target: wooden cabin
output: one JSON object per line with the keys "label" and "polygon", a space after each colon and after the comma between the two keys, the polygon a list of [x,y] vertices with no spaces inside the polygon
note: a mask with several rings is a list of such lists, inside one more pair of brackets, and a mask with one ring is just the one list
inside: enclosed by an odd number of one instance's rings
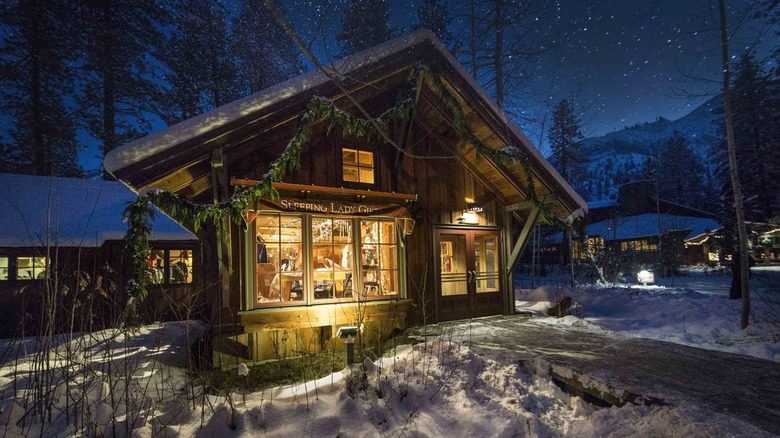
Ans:
{"label": "wooden cabin", "polygon": [[257,360],[278,357],[281,350],[320,348],[339,334],[354,329],[384,332],[424,323],[513,313],[513,268],[534,225],[544,221],[570,221],[587,211],[585,203],[429,31],[419,30],[344,59],[334,67],[300,76],[111,151],[104,162],[106,170],[136,190],[157,187],[192,202],[206,204],[228,200],[236,193],[270,177],[279,158],[300,144],[299,166],[273,181],[279,197],[268,197],[245,211],[241,223],[232,222],[226,236],[205,230],[204,262],[214,285],[209,294],[215,326],[236,325],[242,356]]}
{"label": "wooden cabin", "polygon": [[[128,226],[123,221],[123,209],[138,196],[120,182],[10,174],[0,174],[0,203],[3,213],[0,217],[0,302],[7,313],[0,320],[0,337],[39,334],[45,311],[53,316],[54,331],[59,332],[73,330],[80,331],[100,329],[115,322],[128,298],[123,295],[124,284],[130,277],[130,259],[122,241]],[[192,295],[197,283],[200,257],[200,244],[196,236],[159,211],[152,225],[151,248],[149,262],[151,282],[149,299],[145,303],[142,316],[151,321],[173,317],[170,305]]]}

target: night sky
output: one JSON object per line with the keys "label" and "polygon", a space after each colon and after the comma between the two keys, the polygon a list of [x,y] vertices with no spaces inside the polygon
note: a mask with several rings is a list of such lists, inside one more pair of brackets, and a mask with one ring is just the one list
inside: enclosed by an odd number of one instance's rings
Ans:
{"label": "night sky", "polygon": [[[673,121],[685,115],[709,98],[720,87],[720,54],[715,25],[710,18],[706,0],[563,0],[548,3],[552,12],[540,17],[545,23],[540,28],[555,36],[555,46],[536,60],[535,69],[527,84],[533,95],[528,97],[528,105],[507,109],[522,115],[525,120],[516,120],[532,141],[539,144],[543,115],[561,99],[565,98],[573,101],[581,119],[583,131],[586,137],[597,136],[661,116]],[[324,20],[325,29],[334,35],[339,32],[341,15],[336,11],[348,4],[350,0],[322,1],[299,1],[292,2],[301,16],[288,11],[290,18],[300,29],[314,29],[324,21],[312,18],[304,11],[330,12],[330,20]],[[767,58],[768,48],[777,45],[776,36],[758,38],[758,23],[752,22],[741,28],[730,49],[735,56],[756,45],[768,70],[775,64]],[[404,1],[391,1],[391,25],[408,30],[416,20],[417,1]],[[745,0],[727,1],[734,7],[730,19],[736,23],[736,11],[743,8]],[[704,78],[711,82],[687,79],[686,75]],[[338,52],[331,41],[330,53]],[[449,4],[456,4],[465,0],[451,0]],[[307,42],[317,38],[309,35]]]}
{"label": "night sky", "polygon": [[[719,48],[713,23],[709,18],[706,0],[562,0],[547,3],[547,14],[538,18],[540,32],[553,39],[554,47],[535,59],[527,81],[527,93],[523,104],[506,110],[520,116],[514,120],[545,155],[549,153],[544,135],[549,127],[549,115],[557,102],[564,98],[573,101],[581,119],[583,132],[586,137],[598,136],[638,123],[655,120],[659,116],[674,120],[684,116],[717,92],[721,78]],[[288,19],[321,60],[326,61],[339,52],[335,38],[341,27],[342,11],[351,0],[281,0]],[[752,22],[742,26],[730,49],[734,58],[755,45],[766,70],[774,69],[774,61],[768,58],[769,49],[778,45],[777,36],[769,31],[757,41],[758,23]],[[408,31],[417,20],[417,0],[390,0],[391,26]],[[90,150],[79,154],[87,170],[100,166],[99,152]],[[741,10],[747,0],[732,0],[727,3]],[[706,82],[686,79],[684,72],[710,80]],[[464,0],[450,0],[451,5],[463,4]],[[729,19],[736,23],[736,14],[733,10]],[[458,27],[457,19],[452,25]]]}

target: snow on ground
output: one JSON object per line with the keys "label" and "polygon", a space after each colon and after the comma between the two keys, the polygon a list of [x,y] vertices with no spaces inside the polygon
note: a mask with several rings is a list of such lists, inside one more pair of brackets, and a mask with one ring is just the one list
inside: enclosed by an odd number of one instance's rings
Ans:
{"label": "snow on ground", "polygon": [[[52,436],[95,435],[126,436],[124,421],[129,418],[132,436],[219,436],[224,438],[245,436],[432,437],[486,436],[495,437],[602,437],[657,436],[672,437],[769,436],[765,431],[697,406],[633,406],[597,408],[562,392],[544,373],[534,372],[545,364],[519,365],[516,359],[503,361],[487,358],[450,336],[421,337],[422,342],[412,346],[402,346],[382,360],[352,366],[317,381],[254,392],[203,396],[201,389],[189,387],[182,372],[185,332],[194,337],[200,328],[192,324],[172,323],[148,327],[128,338],[109,331],[58,344],[56,352],[63,353],[68,345],[77,345],[80,351],[71,362],[62,354],[49,357],[57,371],[55,382],[64,374],[74,376],[66,392],[64,384],[42,393],[52,401],[51,420],[42,424],[30,416],[28,394],[21,387],[41,376],[30,356],[19,352],[19,360],[7,359],[0,369],[0,423],[5,436]],[[727,300],[729,275],[692,272],[685,277],[660,280],[661,286],[580,287],[569,290],[561,286],[516,290],[517,310],[533,312],[532,324],[567,325],[569,329],[605,331],[617,336],[644,337],[744,354],[780,361],[777,314],[780,297],[780,271],[756,271],[751,281],[755,289],[753,323],[747,331],[738,329],[739,301]],[[574,315],[559,319],[543,316],[548,305],[567,292],[575,298]],[[68,412],[80,412],[84,421],[75,426]]]}

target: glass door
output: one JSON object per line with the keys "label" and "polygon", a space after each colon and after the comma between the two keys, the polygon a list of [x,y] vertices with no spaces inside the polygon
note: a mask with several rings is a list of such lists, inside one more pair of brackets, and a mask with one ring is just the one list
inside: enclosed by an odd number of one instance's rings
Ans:
{"label": "glass door", "polygon": [[438,261],[439,287],[437,296],[438,318],[442,321],[498,314],[502,313],[502,297],[500,269],[500,231],[481,229],[442,229],[437,230],[436,237],[438,252]]}

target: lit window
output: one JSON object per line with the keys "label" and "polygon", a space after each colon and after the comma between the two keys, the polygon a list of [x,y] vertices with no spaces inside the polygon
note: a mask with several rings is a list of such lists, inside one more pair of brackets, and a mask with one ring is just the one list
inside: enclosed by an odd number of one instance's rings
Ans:
{"label": "lit window", "polygon": [[398,251],[394,221],[372,220],[361,220],[361,291],[365,297],[399,295],[398,277]]}
{"label": "lit window", "polygon": [[9,258],[7,257],[0,257],[0,280],[8,280],[9,278]]}
{"label": "lit window", "polygon": [[342,148],[342,177],[344,182],[355,182],[365,184],[375,184],[375,166],[374,153],[369,151],[347,148]]}
{"label": "lit window", "polygon": [[47,257],[17,257],[17,274],[16,278],[21,280],[40,279],[44,279],[47,277],[48,259]]}
{"label": "lit window", "polygon": [[290,302],[300,301],[304,299],[303,286],[302,217],[297,215],[259,214],[256,219],[255,278],[255,305],[261,305],[269,303]]}
{"label": "lit window", "polygon": [[151,284],[188,284],[193,282],[193,254],[191,250],[181,249],[153,249],[150,253],[147,261],[149,280]]}
{"label": "lit window", "polygon": [[314,269],[313,274],[313,299],[354,298],[353,269],[354,264],[352,253],[353,242],[352,221],[348,219],[315,218],[312,221],[312,264]]}

